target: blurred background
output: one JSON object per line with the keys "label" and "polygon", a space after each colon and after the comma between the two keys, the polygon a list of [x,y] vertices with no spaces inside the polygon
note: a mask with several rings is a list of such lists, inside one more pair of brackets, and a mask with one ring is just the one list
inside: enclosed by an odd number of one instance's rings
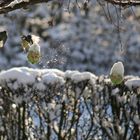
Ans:
{"label": "blurred background", "polygon": [[[120,60],[124,62],[125,70],[125,75],[129,74],[140,76],[140,22],[140,8],[128,7],[121,8],[96,0],[92,0],[88,3],[85,2],[85,0],[80,0],[76,2],[75,0],[71,0],[70,4],[68,0],[62,0],[60,1],[55,1],[47,3],[40,4],[28,7],[24,9],[17,10],[4,15],[0,15],[0,31],[7,30],[8,34],[8,39],[5,45],[5,47],[0,49],[0,70],[7,69],[14,67],[26,66],[34,68],[58,68],[64,71],[69,69],[70,70],[89,71],[94,73],[97,75],[105,74],[109,74],[110,69],[114,62]],[[21,35],[34,34],[41,37],[40,43],[42,56],[40,63],[35,65],[30,64],[27,59],[27,54],[23,52],[21,45]]]}

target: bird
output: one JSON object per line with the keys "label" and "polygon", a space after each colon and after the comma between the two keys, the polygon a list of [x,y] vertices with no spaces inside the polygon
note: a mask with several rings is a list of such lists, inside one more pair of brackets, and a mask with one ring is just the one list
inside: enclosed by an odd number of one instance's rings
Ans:
{"label": "bird", "polygon": [[31,35],[26,35],[28,36],[23,35],[22,37],[21,35],[21,45],[24,51],[27,52],[29,50],[30,46],[30,45],[34,44],[33,43]]}
{"label": "bird", "polygon": [[23,50],[25,50],[27,54],[27,58],[30,63],[32,64],[36,64],[40,61],[41,55],[39,41],[40,41],[40,37],[37,37],[39,36],[28,34],[30,35],[23,35],[21,38],[22,42],[21,43]]}
{"label": "bird", "polygon": [[31,45],[35,43],[38,44],[40,39],[39,37],[35,35],[32,35],[28,34],[30,35],[25,35],[21,36],[21,45],[24,51],[27,52],[28,52],[29,49]]}
{"label": "bird", "polygon": [[4,47],[6,41],[8,36],[6,31],[2,31],[1,33],[0,31],[0,48]]}

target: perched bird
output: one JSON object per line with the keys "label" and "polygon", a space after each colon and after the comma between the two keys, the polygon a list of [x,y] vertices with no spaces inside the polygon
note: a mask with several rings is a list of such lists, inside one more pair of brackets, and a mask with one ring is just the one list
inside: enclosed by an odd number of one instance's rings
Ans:
{"label": "perched bird", "polygon": [[6,31],[2,31],[1,33],[0,31],[0,48],[4,47],[4,45],[7,39],[7,32]]}
{"label": "perched bird", "polygon": [[21,38],[21,45],[23,49],[23,50],[27,52],[32,44],[35,43],[37,43],[38,44],[40,39],[39,38],[38,36],[32,35],[26,35],[28,36],[23,35]]}
{"label": "perched bird", "polygon": [[115,63],[112,67],[110,73],[110,78],[113,84],[116,85],[121,84],[124,78],[124,68],[123,63],[119,61],[120,62]]}
{"label": "perched bird", "polygon": [[30,45],[34,44],[33,43],[32,38],[31,40],[31,35],[25,36],[24,34],[21,38],[21,45],[23,49],[23,50],[27,52],[29,49]]}
{"label": "perched bird", "polygon": [[40,39],[38,36],[32,35],[26,35],[28,36],[23,35],[21,38],[22,42],[21,43],[23,50],[25,50],[27,53],[27,58],[30,63],[35,64],[39,62],[41,57],[40,47],[39,43]]}

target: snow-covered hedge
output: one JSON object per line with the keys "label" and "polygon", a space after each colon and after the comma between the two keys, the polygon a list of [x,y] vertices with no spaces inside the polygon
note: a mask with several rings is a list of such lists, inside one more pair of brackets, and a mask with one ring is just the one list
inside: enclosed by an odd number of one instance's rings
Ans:
{"label": "snow-covered hedge", "polygon": [[93,74],[88,72],[70,71],[65,72],[55,69],[33,69],[25,67],[18,68],[14,68],[0,72],[0,139],[9,139],[18,140],[22,139],[37,140],[91,140],[107,140],[134,139],[136,140],[140,138],[140,77],[126,76],[122,85],[113,86],[108,76],[100,76],[98,77]]}

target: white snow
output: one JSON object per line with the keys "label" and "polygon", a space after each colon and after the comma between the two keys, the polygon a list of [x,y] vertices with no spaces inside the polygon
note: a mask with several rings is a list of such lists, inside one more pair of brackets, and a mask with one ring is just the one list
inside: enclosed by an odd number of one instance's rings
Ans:
{"label": "white snow", "polygon": [[11,2],[8,6],[10,6],[12,8],[17,4],[23,2],[29,2],[31,0],[15,0]]}
{"label": "white snow", "polygon": [[56,69],[35,69],[24,67],[19,67],[15,68],[12,68],[8,70],[4,71],[3,70],[0,74],[0,85],[5,86],[3,85],[8,83],[8,85],[9,87],[15,89],[13,90],[19,89],[17,88],[21,86],[21,84],[27,87],[27,85],[33,85],[33,89],[34,88],[41,90],[45,90],[46,89],[46,85],[54,85],[58,84],[60,85],[64,85],[67,78],[69,78],[75,83],[76,83],[88,80],[90,84],[93,85],[95,84],[97,77],[93,74],[89,72],[70,71],[68,71],[64,72]]}
{"label": "white snow", "polygon": [[95,75],[89,72],[81,72],[81,73],[78,71],[72,71],[68,70],[67,72],[66,70],[65,77],[65,78],[69,78],[75,83],[77,83],[81,81],[89,80],[91,84],[95,83],[95,82],[97,78]]}
{"label": "white snow", "polygon": [[29,51],[40,52],[40,48],[39,44],[35,43],[34,43],[30,46]]}
{"label": "white snow", "polygon": [[62,78],[58,76],[54,73],[53,72],[51,73],[52,72],[48,73],[42,76],[42,80],[47,84],[53,84],[51,85],[58,83],[59,83],[63,84],[64,82],[63,78]]}
{"label": "white snow", "polygon": [[31,0],[21,0],[24,2],[29,2]]}
{"label": "white snow", "polygon": [[15,109],[16,109],[16,104],[12,104],[12,108]]}
{"label": "white snow", "polygon": [[11,2],[8,6],[10,6],[12,8],[17,4],[19,3],[19,0],[15,0]]}
{"label": "white snow", "polygon": [[137,78],[133,78],[131,79],[126,81],[125,84],[131,91],[132,89],[133,88],[140,88],[140,78],[135,77]]}
{"label": "white snow", "polygon": [[29,84],[35,82],[35,77],[28,72],[26,70],[25,72],[23,71],[19,68],[14,68],[10,69],[6,71],[2,71],[0,74],[0,83],[1,85],[3,81],[10,82],[12,79],[12,81],[17,80],[18,83],[25,84]]}
{"label": "white snow", "polygon": [[[68,70],[65,72],[62,71],[57,69],[36,69],[25,67],[16,67],[14,68],[13,68],[3,71],[0,72],[0,86],[4,86],[6,83],[11,89],[11,87],[15,90],[22,85],[23,85],[26,87],[29,85],[33,85],[34,88],[41,90],[41,91],[46,89],[46,85],[56,85],[56,84],[60,85],[64,85],[67,79],[70,79],[72,82],[77,83],[85,81],[87,81],[93,86],[94,86],[98,77],[93,74],[94,73],[86,72],[72,71]],[[125,79],[125,86],[126,86],[130,89],[140,87],[140,78],[138,77],[130,77]],[[118,91],[118,90],[114,90],[113,93],[119,92]],[[108,80],[108,78],[104,78],[107,80]]]}

